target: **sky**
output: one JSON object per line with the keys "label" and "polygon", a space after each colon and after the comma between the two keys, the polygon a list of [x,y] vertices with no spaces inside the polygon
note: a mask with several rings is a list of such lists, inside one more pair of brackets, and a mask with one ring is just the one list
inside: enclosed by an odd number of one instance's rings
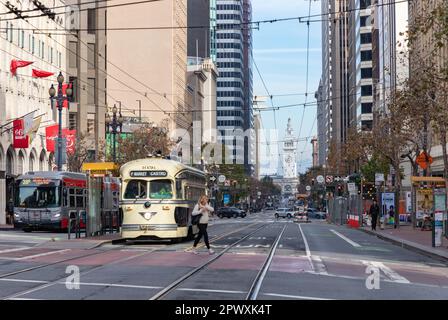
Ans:
{"label": "sky", "polygon": [[[316,116],[317,106],[307,106],[304,111],[303,102],[315,102],[314,94],[317,90],[321,73],[321,22],[311,22],[309,28],[309,46],[307,45],[308,39],[308,27],[306,23],[301,23],[297,20],[290,21],[259,24],[259,30],[253,29],[253,58],[258,68],[270,94],[274,96],[272,102],[274,106],[278,106],[294,104],[302,104],[301,106],[280,109],[276,111],[265,111],[261,112],[262,126],[268,130],[277,128],[279,137],[271,139],[267,146],[263,144],[264,148],[263,153],[271,153],[271,160],[262,161],[262,167],[261,174],[274,174],[276,170],[272,165],[278,157],[277,141],[283,139],[286,129],[288,118],[291,118],[291,122],[294,133],[300,139],[316,135],[317,129]],[[273,1],[259,0],[252,0],[253,21],[304,16],[308,16],[310,2],[306,0],[277,0]],[[301,140],[298,145],[298,151],[297,167],[299,172],[305,172],[312,164],[312,147],[309,138],[306,142]],[[267,96],[266,90],[254,65],[253,74],[253,95]],[[321,1],[311,0],[311,14],[319,14],[321,10]],[[309,48],[308,79],[308,90],[306,90],[307,68],[307,48]],[[278,97],[274,97],[276,94],[302,94]],[[271,102],[268,98],[267,104],[271,107]],[[270,133],[266,133],[266,139],[269,139]],[[303,94],[308,91],[308,98]]]}

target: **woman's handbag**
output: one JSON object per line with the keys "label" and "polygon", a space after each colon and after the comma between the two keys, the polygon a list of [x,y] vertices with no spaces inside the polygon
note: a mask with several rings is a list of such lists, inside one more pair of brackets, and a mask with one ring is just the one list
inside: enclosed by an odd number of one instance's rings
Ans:
{"label": "woman's handbag", "polygon": [[202,214],[197,214],[199,215],[193,215],[191,221],[192,225],[196,225],[199,224],[200,219],[202,216]]}

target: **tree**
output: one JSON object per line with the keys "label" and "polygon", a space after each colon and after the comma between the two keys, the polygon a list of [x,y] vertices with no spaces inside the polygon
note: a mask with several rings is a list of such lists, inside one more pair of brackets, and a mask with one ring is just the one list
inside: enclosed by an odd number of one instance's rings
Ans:
{"label": "tree", "polygon": [[[117,139],[117,146],[116,150],[117,154],[117,163],[123,164],[133,160],[145,158],[150,154],[154,155],[159,154],[163,156],[168,156],[170,153],[174,143],[169,137],[169,133],[167,129],[166,120],[159,127],[152,123],[144,124],[134,131],[126,136],[119,136]],[[108,154],[108,159],[112,160],[112,154]]]}
{"label": "tree", "polygon": [[97,153],[96,158],[100,159],[104,158],[104,152],[101,150],[104,150],[104,142],[100,142],[100,145],[95,147],[85,134],[79,133],[75,142],[74,149],[74,153],[67,153],[67,170],[71,172],[82,172],[82,165],[86,162],[95,160],[91,158],[91,151],[89,150],[95,149]]}

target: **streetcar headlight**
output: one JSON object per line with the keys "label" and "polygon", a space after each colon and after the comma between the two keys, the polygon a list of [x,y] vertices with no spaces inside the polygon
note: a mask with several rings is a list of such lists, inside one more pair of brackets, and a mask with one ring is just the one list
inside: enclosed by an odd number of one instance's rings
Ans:
{"label": "streetcar headlight", "polygon": [[15,213],[14,216],[15,218],[19,218],[19,214]]}
{"label": "streetcar headlight", "polygon": [[150,220],[152,216],[152,214],[148,212],[144,214],[144,218],[148,220]]}
{"label": "streetcar headlight", "polygon": [[151,205],[152,204],[148,201],[144,203],[144,207],[147,208],[149,208]]}

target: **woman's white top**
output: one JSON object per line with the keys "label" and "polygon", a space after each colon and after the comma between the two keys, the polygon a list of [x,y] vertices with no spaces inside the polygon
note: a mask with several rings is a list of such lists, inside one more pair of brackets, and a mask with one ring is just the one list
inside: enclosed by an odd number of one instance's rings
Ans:
{"label": "woman's white top", "polygon": [[196,204],[193,210],[192,215],[197,215],[202,213],[202,215],[199,222],[201,224],[207,224],[209,220],[209,215],[214,212],[214,208],[209,205],[201,206],[201,208],[199,204]]}

